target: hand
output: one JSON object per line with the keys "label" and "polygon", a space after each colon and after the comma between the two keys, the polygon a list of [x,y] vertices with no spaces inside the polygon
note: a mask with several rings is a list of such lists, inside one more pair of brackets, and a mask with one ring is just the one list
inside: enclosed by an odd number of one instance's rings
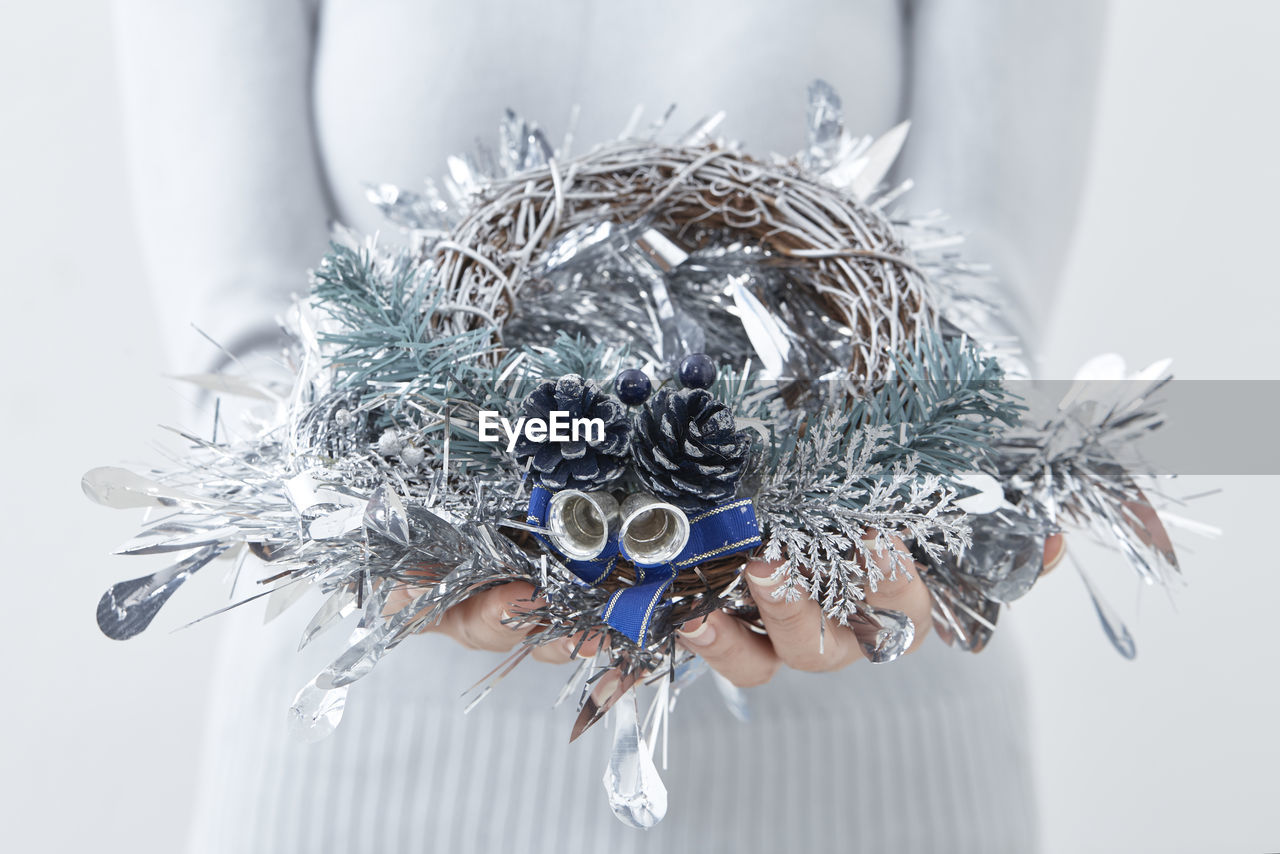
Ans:
{"label": "hand", "polygon": [[[752,561],[746,566],[747,581],[768,635],[753,632],[745,622],[717,610],[704,619],[687,623],[678,631],[682,645],[705,658],[712,668],[742,688],[768,683],[782,664],[802,671],[819,672],[838,670],[865,657],[852,628],[828,624],[821,648],[818,641],[822,616],[820,603],[806,597],[794,603],[774,598],[775,584],[768,580],[780,562]],[[932,603],[927,586],[917,577],[888,580],[890,556],[887,552],[875,560],[887,578],[865,596],[869,605],[904,612],[915,624],[915,636],[908,653],[918,648],[930,630]],[[1057,533],[1045,542],[1045,573],[1051,571],[1065,553],[1065,539]],[[906,548],[899,540],[898,548]]]}
{"label": "hand", "polygon": [[[746,624],[722,612],[714,612],[699,624],[680,631],[682,643],[708,660],[708,664],[742,688],[767,683],[782,663],[800,670],[819,671],[840,669],[863,656],[850,628],[828,626],[822,654],[818,650],[819,604],[807,598],[790,604],[773,598],[768,578],[777,564],[754,560],[747,567],[748,582],[769,634],[765,636],[752,632]],[[471,597],[446,611],[440,620],[420,630],[444,634],[468,649],[507,652],[539,626],[512,616],[540,605],[530,584],[518,581],[495,586]],[[931,603],[927,588],[917,580],[881,581],[877,592],[867,594],[869,604],[906,612],[917,628],[911,650],[916,649],[929,630]],[[531,653],[536,660],[552,663],[568,662],[577,647],[579,657],[592,657],[608,641],[598,634],[584,641],[580,634],[559,641],[536,646]],[[410,604],[420,591],[412,586],[403,584],[391,592],[383,613],[393,613]],[[1065,553],[1065,540],[1056,534],[1045,543],[1045,573],[1051,571]],[[880,567],[887,572],[888,554]]]}
{"label": "hand", "polygon": [[[515,581],[493,587],[472,596],[446,611],[440,620],[422,628],[421,632],[438,632],[451,638],[466,648],[500,652],[508,651],[539,626],[527,620],[522,622],[516,615],[542,603],[534,598],[534,586],[522,581]],[[582,639],[581,635],[574,635],[561,640],[536,646],[531,653],[535,659],[550,663],[568,662]],[[393,613],[409,605],[422,589],[400,584],[389,596],[383,613]],[[600,649],[603,634],[599,633],[582,642],[578,653],[580,657],[591,657]]]}

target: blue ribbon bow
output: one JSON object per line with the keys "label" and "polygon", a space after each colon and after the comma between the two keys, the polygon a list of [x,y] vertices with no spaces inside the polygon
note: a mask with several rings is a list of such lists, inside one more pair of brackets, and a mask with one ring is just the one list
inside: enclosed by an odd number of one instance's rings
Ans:
{"label": "blue ribbon bow", "polygon": [[[612,593],[601,615],[607,624],[640,645],[646,644],[653,613],[681,570],[689,569],[707,560],[732,554],[753,548],[762,542],[751,498],[726,501],[690,518],[690,538],[684,549],[672,561],[661,564],[641,564],[634,561],[637,576],[635,584]],[[622,550],[617,536],[613,536],[599,556],[588,561],[564,559],[565,565],[585,584],[596,586],[605,581],[615,568],[620,553],[629,558]],[[536,484],[531,491],[527,520],[530,525],[545,527],[552,492]],[[548,548],[559,553],[545,537],[534,535]]]}

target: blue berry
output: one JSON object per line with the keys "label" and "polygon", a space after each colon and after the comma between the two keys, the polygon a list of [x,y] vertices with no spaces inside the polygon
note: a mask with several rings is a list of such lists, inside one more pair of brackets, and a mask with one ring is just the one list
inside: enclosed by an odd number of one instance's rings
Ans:
{"label": "blue berry", "polygon": [[717,377],[717,369],[715,363],[708,355],[699,353],[686,356],[679,362],[678,377],[681,384],[684,388],[709,389]]}
{"label": "blue berry", "polygon": [[620,372],[615,381],[615,390],[618,398],[625,404],[632,406],[637,406],[646,402],[652,392],[652,384],[649,378],[641,369],[629,369]]}

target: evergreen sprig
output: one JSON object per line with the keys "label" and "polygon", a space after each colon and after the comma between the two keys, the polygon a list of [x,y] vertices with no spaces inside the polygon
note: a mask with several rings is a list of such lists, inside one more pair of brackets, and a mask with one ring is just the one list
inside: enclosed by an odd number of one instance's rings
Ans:
{"label": "evergreen sprig", "polygon": [[494,352],[493,331],[485,327],[443,335],[435,322],[440,303],[440,290],[431,283],[428,266],[422,264],[406,251],[378,252],[367,247],[355,248],[335,242],[312,276],[312,294],[336,326],[318,333],[339,388],[358,390],[367,397],[393,390],[400,398],[412,396],[441,406],[450,396],[452,386],[460,379],[470,379],[490,373],[483,357]]}
{"label": "evergreen sprig", "polygon": [[891,426],[900,433],[897,442],[904,451],[918,455],[920,469],[948,477],[981,464],[990,452],[995,438],[1019,423],[1020,412],[1025,409],[1003,384],[1003,373],[995,359],[983,355],[966,336],[947,338],[931,333],[920,336],[912,348],[898,357],[896,373],[871,396],[856,401],[850,411],[850,423],[858,427]]}
{"label": "evergreen sprig", "polygon": [[1001,383],[1002,373],[994,360],[983,357],[967,339],[927,336],[899,359],[897,373],[874,393],[844,408],[837,397],[822,413],[800,417],[788,432],[772,427],[755,501],[756,512],[767,535],[766,558],[784,561],[780,569],[782,595],[793,598],[805,593],[821,601],[828,616],[843,623],[854,613],[868,583],[873,587],[881,578],[911,571],[909,556],[893,546],[895,535],[910,540],[930,553],[960,553],[969,543],[969,527],[952,503],[957,494],[950,478],[982,465],[994,440],[1017,421],[1020,408]]}
{"label": "evergreen sprig", "polygon": [[617,374],[628,363],[628,351],[624,346],[608,343],[592,342],[579,335],[571,336],[561,330],[550,346],[525,348],[523,360],[525,366],[524,375],[534,381],[557,378],[571,374],[576,374],[586,379],[595,381],[603,387],[610,387]]}

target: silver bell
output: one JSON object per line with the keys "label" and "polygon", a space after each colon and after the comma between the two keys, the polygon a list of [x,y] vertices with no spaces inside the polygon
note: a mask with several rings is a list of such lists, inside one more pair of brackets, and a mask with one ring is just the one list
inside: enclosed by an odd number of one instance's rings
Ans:
{"label": "silver bell", "polygon": [[622,505],[621,512],[622,521],[620,532],[621,549],[632,562],[642,565],[662,564],[671,561],[683,551],[690,537],[690,526],[688,518],[681,509],[650,494],[638,493],[627,496]]}
{"label": "silver bell", "polygon": [[552,542],[560,552],[570,559],[589,560],[599,556],[619,528],[619,504],[609,492],[586,492],[574,489],[565,489],[553,494],[550,501],[547,524]]}

